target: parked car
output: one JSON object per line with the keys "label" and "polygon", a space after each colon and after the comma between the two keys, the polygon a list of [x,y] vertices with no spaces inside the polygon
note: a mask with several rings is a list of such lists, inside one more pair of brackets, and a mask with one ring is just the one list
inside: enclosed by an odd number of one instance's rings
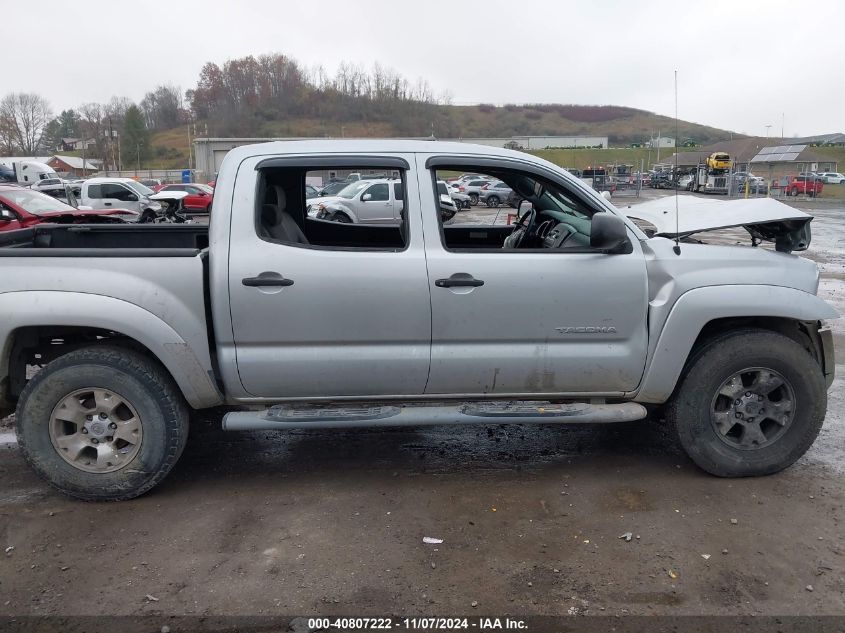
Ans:
{"label": "parked car", "polygon": [[759,195],[768,193],[768,184],[764,178],[752,175],[748,176],[735,176],[733,192],[736,194],[745,194],[746,188],[749,194]]}
{"label": "parked car", "polygon": [[159,179],[140,179],[136,181],[156,192],[158,192],[165,184]]}
{"label": "parked car", "polygon": [[42,223],[63,223],[133,222],[138,220],[139,216],[137,212],[124,209],[115,209],[95,210],[88,208],[77,208],[45,193],[14,185],[0,185],[0,231],[8,231],[30,227]]}
{"label": "parked car", "polygon": [[[494,148],[423,141],[349,139],[274,142],[242,146],[228,152],[220,170],[214,222],[209,225],[86,227],[44,226],[0,236],[0,416],[16,410],[15,431],[24,461],[59,491],[86,500],[122,500],[140,496],[165,480],[186,445],[191,412],[226,405],[223,429],[241,431],[459,424],[632,422],[647,417],[646,405],[664,405],[667,431],[701,469],[721,477],[767,476],[790,466],[808,450],[821,430],[835,369],[833,335],[825,320],[839,317],[835,309],[817,296],[819,272],[815,262],[790,254],[810,247],[809,215],[776,201],[711,201],[731,208],[675,217],[664,199],[632,206],[631,212],[651,204],[652,238],[602,196],[542,159]],[[339,224],[310,217],[302,193],[307,170],[380,164],[402,174],[401,180],[361,183],[360,187],[382,187],[366,200],[386,206],[413,183],[400,221],[388,226]],[[532,205],[515,225],[442,226],[434,180],[457,161],[496,165],[497,173]],[[775,241],[776,250],[685,239],[716,228],[744,227],[757,239]],[[345,203],[366,189],[353,189],[340,198]],[[198,426],[191,443],[204,441]]]}
{"label": "parked car", "polygon": [[827,172],[819,174],[819,178],[826,184],[840,184],[845,183],[845,177],[842,173],[836,172]]}
{"label": "parked car", "polygon": [[214,188],[201,183],[187,183],[185,184],[170,184],[162,186],[156,193],[172,191],[185,192],[188,194],[182,201],[182,206],[186,212],[201,213],[207,213],[213,201]]}
{"label": "parked car", "polygon": [[58,178],[45,178],[32,183],[31,188],[34,190],[40,190],[52,188],[63,185],[68,181]]}
{"label": "parked car", "polygon": [[462,209],[471,209],[471,200],[469,195],[461,192],[458,186],[447,181],[446,183],[448,192],[455,203],[458,211]]}
{"label": "parked car", "polygon": [[306,183],[305,188],[306,199],[310,199],[318,197],[321,195],[317,188],[312,185]]}
{"label": "parked car", "polygon": [[695,175],[690,173],[691,174],[684,174],[679,177],[677,181],[677,189],[683,189],[689,191],[693,190],[695,179]]}
{"label": "parked car", "polygon": [[323,219],[344,223],[360,223],[395,224],[400,220],[404,205],[404,186],[401,180],[380,179],[376,180],[360,179],[351,181],[334,196],[313,198],[308,202],[307,215],[314,218]]}
{"label": "parked car", "polygon": [[493,180],[486,178],[476,178],[463,181],[458,184],[458,189],[460,193],[463,193],[469,196],[471,205],[475,206],[478,204],[482,188],[490,184]]}
{"label": "parked car", "polygon": [[814,174],[810,175],[800,175],[793,178],[785,188],[787,196],[796,196],[803,194],[814,197],[820,194],[823,188],[823,182]]}
{"label": "parked car", "polygon": [[450,195],[448,186],[445,181],[439,180],[437,182],[437,189],[439,196],[441,220],[446,221],[450,220],[454,217],[458,210],[457,204]]}
{"label": "parked car", "polygon": [[671,189],[675,188],[675,182],[671,171],[659,171],[654,173],[650,181],[650,187],[657,189]]}
{"label": "parked car", "polygon": [[104,208],[123,208],[141,213],[141,221],[147,221],[151,218],[156,217],[162,210],[162,205],[149,199],[155,193],[145,186],[130,178],[114,178],[101,177],[89,179],[82,183],[81,196],[81,203],[86,206]]}
{"label": "parked car", "polygon": [[489,207],[496,207],[508,200],[513,190],[509,185],[500,181],[491,183],[482,187],[479,193],[479,202],[485,203]]}
{"label": "parked car", "polygon": [[334,196],[340,191],[344,188],[349,185],[349,181],[343,181],[338,180],[334,181],[331,181],[322,188],[319,192],[319,197],[327,197]]}

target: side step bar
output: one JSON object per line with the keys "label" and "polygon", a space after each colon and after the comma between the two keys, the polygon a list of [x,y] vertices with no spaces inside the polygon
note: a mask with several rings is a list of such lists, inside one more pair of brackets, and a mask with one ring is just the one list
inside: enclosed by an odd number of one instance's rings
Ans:
{"label": "side step bar", "polygon": [[223,429],[235,431],[256,430],[306,429],[439,425],[451,424],[554,423],[610,423],[634,421],[646,417],[646,409],[638,403],[598,404],[580,403],[553,404],[545,402],[471,402],[450,404],[361,405],[339,406],[306,406],[276,405],[261,411],[239,411],[227,413],[223,419]]}

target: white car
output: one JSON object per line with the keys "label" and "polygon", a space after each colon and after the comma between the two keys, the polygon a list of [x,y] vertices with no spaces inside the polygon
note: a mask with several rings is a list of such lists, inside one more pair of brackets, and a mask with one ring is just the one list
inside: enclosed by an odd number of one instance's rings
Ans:
{"label": "white car", "polygon": [[826,172],[818,175],[821,180],[826,184],[841,184],[845,181],[845,177],[842,173],[834,172]]}
{"label": "white car", "polygon": [[308,200],[307,213],[310,218],[330,220],[345,223],[399,224],[404,206],[404,186],[401,180],[382,179],[372,180],[354,180],[333,196],[312,198]]}

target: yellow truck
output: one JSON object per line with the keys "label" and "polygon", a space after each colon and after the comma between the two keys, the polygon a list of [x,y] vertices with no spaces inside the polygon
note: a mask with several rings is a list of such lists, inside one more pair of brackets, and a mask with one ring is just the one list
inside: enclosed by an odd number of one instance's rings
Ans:
{"label": "yellow truck", "polygon": [[713,152],[706,160],[706,166],[708,171],[723,170],[728,171],[731,167],[731,158],[727,153],[721,152]]}

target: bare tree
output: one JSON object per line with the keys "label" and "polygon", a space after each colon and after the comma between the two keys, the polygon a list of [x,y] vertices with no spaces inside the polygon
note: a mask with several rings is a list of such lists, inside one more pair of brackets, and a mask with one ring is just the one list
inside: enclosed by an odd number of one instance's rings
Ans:
{"label": "bare tree", "polygon": [[89,155],[101,158],[105,157],[105,135],[108,123],[106,113],[106,109],[104,105],[96,102],[84,103],[77,109],[82,118],[80,127],[82,132],[83,142],[87,143],[89,139],[93,139],[96,147],[93,151],[89,149]]}
{"label": "bare tree", "polygon": [[33,155],[41,148],[45,127],[53,117],[48,101],[36,93],[12,93],[0,100],[0,133],[3,137],[4,143],[15,148],[24,154]]}

